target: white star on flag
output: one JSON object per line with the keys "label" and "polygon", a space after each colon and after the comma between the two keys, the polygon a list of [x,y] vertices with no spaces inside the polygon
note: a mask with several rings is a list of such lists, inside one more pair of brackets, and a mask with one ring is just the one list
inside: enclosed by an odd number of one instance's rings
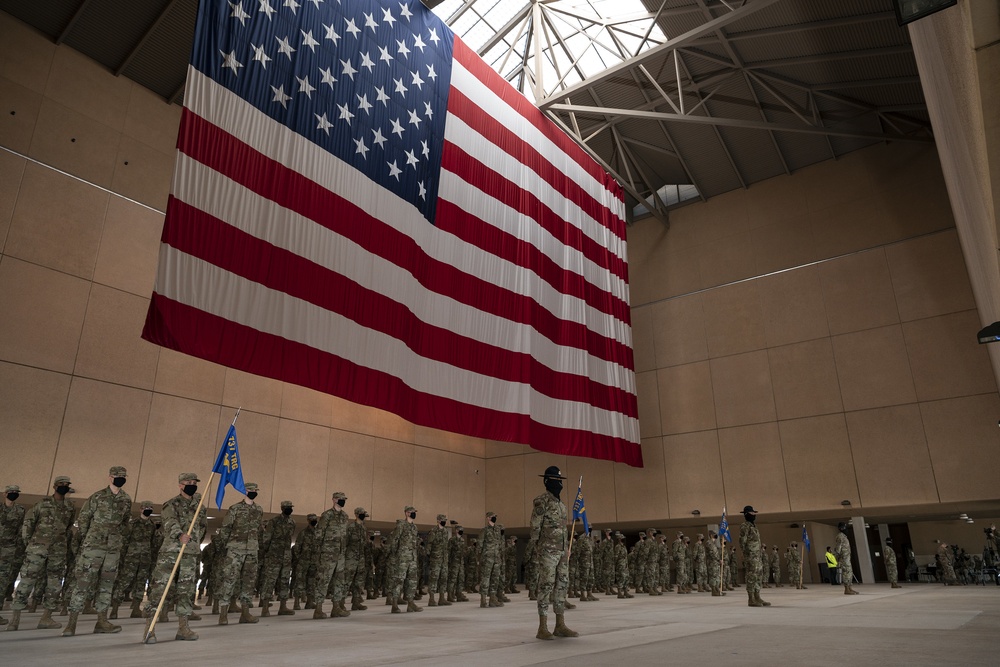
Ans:
{"label": "white star on flag", "polygon": [[235,51],[232,51],[228,54],[220,50],[220,53],[223,57],[223,61],[222,68],[231,68],[233,72],[238,75],[238,68],[242,68],[243,66],[236,58]]}

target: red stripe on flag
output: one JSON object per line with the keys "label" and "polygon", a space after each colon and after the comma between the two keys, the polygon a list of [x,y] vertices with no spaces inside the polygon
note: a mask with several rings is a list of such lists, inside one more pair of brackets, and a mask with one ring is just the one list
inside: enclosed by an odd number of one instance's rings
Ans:
{"label": "red stripe on flag", "polygon": [[420,392],[408,386],[399,378],[289,340],[257,331],[174,301],[154,293],[142,337],[153,343],[261,376],[275,378],[345,398],[350,401],[390,411],[413,423],[490,439],[532,443],[534,449],[559,454],[602,458],[642,467],[641,445],[620,438],[597,435],[587,431],[559,428],[538,423],[527,416],[488,409]]}
{"label": "red stripe on flag", "polygon": [[171,225],[164,229],[163,242],[183,252],[254,282],[341,315],[363,326],[403,341],[418,355],[498,379],[527,384],[542,394],[562,400],[581,402],[637,418],[636,397],[617,388],[596,383],[582,376],[552,370],[529,355],[494,346],[421,321],[409,308],[342,275],[244,232],[170,196],[169,206]]}
{"label": "red stripe on flag", "polygon": [[[182,114],[177,147],[185,154],[258,194],[327,228],[410,272],[426,288],[478,309],[521,324],[529,324],[537,331],[559,345],[581,349],[598,358],[618,364],[630,370],[634,369],[631,347],[595,332],[581,324],[560,319],[530,298],[499,287],[428,256],[410,237],[298,173],[269,158],[206,120],[185,109]],[[582,299],[584,294],[570,294]]]}

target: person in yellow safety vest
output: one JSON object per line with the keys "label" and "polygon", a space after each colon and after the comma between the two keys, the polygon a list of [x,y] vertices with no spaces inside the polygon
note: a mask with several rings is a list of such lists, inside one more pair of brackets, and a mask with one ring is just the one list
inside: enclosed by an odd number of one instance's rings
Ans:
{"label": "person in yellow safety vest", "polygon": [[838,562],[836,557],[832,551],[831,546],[826,546],[826,557],[830,580],[830,583],[835,586],[837,585],[837,574]]}

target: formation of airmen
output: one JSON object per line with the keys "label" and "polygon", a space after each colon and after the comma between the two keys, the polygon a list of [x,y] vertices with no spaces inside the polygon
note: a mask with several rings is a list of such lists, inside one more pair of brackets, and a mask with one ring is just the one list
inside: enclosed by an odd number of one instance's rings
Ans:
{"label": "formation of airmen", "polygon": [[[481,608],[502,607],[519,588],[517,536],[508,536],[494,511],[487,513],[478,537],[466,536],[463,526],[438,513],[434,527],[422,537],[416,527],[417,509],[407,505],[389,536],[367,529],[368,512],[361,506],[348,513],[346,493],[334,492],[330,509],[307,516],[308,525],[296,534],[292,501],[281,501],[281,514],[267,520],[256,501],[258,485],[247,482],[245,497],[228,508],[221,527],[206,545],[207,517],[199,493],[196,473],[178,474],[178,494],[162,504],[160,516],[154,517],[152,501],[139,502],[140,515],[132,517],[132,500],[124,490],[127,469],[116,465],[109,470],[108,485],[90,496],[77,514],[70,477],[56,476],[52,494],[28,509],[16,502],[21,489],[8,485],[0,509],[0,591],[10,591],[19,574],[10,620],[0,617],[9,632],[19,630],[22,612],[43,608],[39,629],[62,629],[62,636],[74,636],[80,615],[97,614],[93,633],[117,633],[119,608],[129,602],[132,618],[146,618],[143,642],[156,643],[155,626],[177,613],[176,640],[197,640],[188,622],[200,620],[198,600],[204,597],[219,625],[228,625],[231,612],[242,623],[256,623],[277,604],[276,615],[292,615],[303,609],[312,610],[314,619],[343,618],[367,609],[365,602],[383,597],[393,613],[424,611],[417,603],[426,594],[430,608],[464,602],[478,592]],[[539,611],[539,639],[578,636],[565,625],[564,610],[576,608],[569,598],[592,603],[596,593],[621,598],[705,592],[720,597],[737,588],[737,545],[727,545],[714,530],[691,537],[679,531],[670,543],[661,529],[641,530],[638,541],[628,550],[624,533],[607,529],[573,534],[561,496],[563,476],[555,466],[541,475],[545,489],[534,501],[530,538],[524,553],[524,582]],[[770,606],[759,597],[761,588],[782,587],[782,558],[791,585],[802,589],[802,562],[798,543],[789,544],[783,555],[761,542],[753,506],[745,506],[739,539],[749,607]],[[841,523],[836,543],[846,594],[853,594],[847,524]],[[948,545],[942,543],[937,558],[946,584],[955,581]],[[895,556],[890,539],[886,549],[886,568],[892,587],[899,587]],[[547,621],[550,606],[557,619],[551,633]],[[260,616],[252,614],[254,598],[259,598]],[[177,563],[170,591],[163,591]],[[54,616],[69,616],[64,626]]]}

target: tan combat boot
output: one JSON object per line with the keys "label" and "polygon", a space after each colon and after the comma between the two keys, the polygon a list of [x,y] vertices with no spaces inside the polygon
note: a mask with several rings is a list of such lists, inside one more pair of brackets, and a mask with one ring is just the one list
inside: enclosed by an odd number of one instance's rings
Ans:
{"label": "tan combat boot", "polygon": [[280,606],[277,615],[280,616],[294,615],[295,613],[294,611],[288,608],[287,603],[288,603],[287,599],[280,600]]}
{"label": "tan combat boot", "polygon": [[229,605],[225,604],[221,605],[219,614],[218,625],[228,625],[228,615]]}
{"label": "tan combat boot", "polygon": [[123,628],[119,625],[111,624],[108,620],[107,615],[107,611],[102,612],[98,612],[98,618],[93,632],[96,634],[111,634],[120,632]]}
{"label": "tan combat boot", "polygon": [[210,612],[214,615],[218,615],[220,611],[220,604],[218,600],[219,599],[213,599],[212,606],[212,612]]}
{"label": "tan combat boot", "polygon": [[85,607],[83,611],[83,615],[90,615],[97,614],[97,611],[93,604],[93,599],[86,601]]}
{"label": "tan combat boot", "polygon": [[[62,624],[52,618],[52,610],[48,609],[44,609],[42,617],[38,620],[37,629],[57,629],[62,627]],[[15,610],[15,618],[19,619],[20,612]],[[12,620],[12,624],[17,621]]]}
{"label": "tan combat boot", "polygon": [[351,614],[346,609],[344,598],[339,600],[334,600],[332,609],[330,614],[330,618],[336,618],[347,617]]}
{"label": "tan combat boot", "polygon": [[[19,626],[20,618],[21,614],[21,610],[12,610],[12,617],[9,622],[6,629],[8,631],[17,631]],[[46,612],[49,616],[50,621],[51,619],[51,612],[46,609]],[[60,623],[57,627],[61,627]],[[43,615],[43,619],[45,618]]]}
{"label": "tan combat boot", "polygon": [[119,604],[113,604],[110,608],[110,614],[109,618],[113,620],[117,620],[118,616]]}
{"label": "tan combat boot", "polygon": [[178,628],[175,636],[175,640],[186,641],[193,641],[198,640],[199,635],[191,630],[188,623],[188,617],[182,616],[178,616]]}
{"label": "tan combat boot", "polygon": [[718,587],[713,585],[712,587],[711,585],[711,595],[714,596],[721,596],[722,594]]}
{"label": "tan combat boot", "polygon": [[565,625],[564,618],[564,614],[560,614],[556,613],[556,623],[553,631],[553,635],[559,637],[578,637],[579,635],[577,632],[570,629]]}
{"label": "tan combat boot", "polygon": [[422,612],[423,608],[419,607],[414,601],[413,599],[407,601],[407,607],[406,612]]}
{"label": "tan combat boot", "polygon": [[439,593],[438,600],[438,606],[451,606],[452,602],[445,599],[445,594],[443,593]]}
{"label": "tan combat boot", "polygon": [[[299,596],[295,596],[294,598],[293,607],[293,611],[297,611],[301,610],[301,605]],[[280,616],[280,612],[279,610],[279,614]]]}
{"label": "tan combat boot", "polygon": [[765,607],[770,606],[771,606],[771,603],[764,601],[760,596],[760,595],[759,591],[756,595],[756,601],[760,603],[760,605]]}
{"label": "tan combat boot", "polygon": [[143,616],[140,608],[141,600],[137,598],[134,598],[131,603],[131,609],[130,618],[142,618]]}
{"label": "tan combat boot", "polygon": [[434,607],[438,606],[434,593],[430,593],[429,596],[429,601],[427,605],[429,607]]}
{"label": "tan combat boot", "polygon": [[241,615],[239,621],[241,624],[245,623],[254,624],[259,622],[259,618],[252,616],[249,605],[241,605]]}
{"label": "tan combat boot", "polygon": [[571,610],[576,608],[576,605],[570,603],[568,599],[567,599],[564,604],[565,609],[569,609]]}
{"label": "tan combat boot", "polygon": [[362,611],[367,610],[367,606],[363,604],[364,597],[360,595],[352,596],[352,604],[351,611]]}
{"label": "tan combat boot", "polygon": [[488,606],[492,608],[503,607],[504,603],[499,600],[495,595],[490,595],[489,598]]}
{"label": "tan combat boot", "polygon": [[535,638],[542,640],[552,640],[554,637],[552,633],[547,630],[547,616],[539,614],[539,627]]}
{"label": "tan combat boot", "polygon": [[391,607],[391,613],[401,613],[398,604],[399,599],[393,596],[387,599],[390,601]]}
{"label": "tan combat boot", "polygon": [[304,606],[304,610],[314,609],[316,606],[315,600],[311,594],[306,596],[306,600]]}
{"label": "tan combat boot", "polygon": [[75,635],[79,612],[71,611],[69,614],[69,618],[66,627],[62,633],[62,636],[66,637]]}
{"label": "tan combat boot", "polygon": [[598,601],[598,598],[595,597],[589,589],[586,593],[586,600],[589,601]]}
{"label": "tan combat boot", "polygon": [[486,608],[493,605],[488,603],[490,602],[485,594],[481,594],[480,604],[480,608]]}
{"label": "tan combat boot", "polygon": [[270,605],[271,607],[270,599],[261,599],[260,603],[261,611],[260,617],[270,617]]}
{"label": "tan combat boot", "polygon": [[313,619],[324,619],[329,618],[327,614],[323,612],[323,606],[322,602],[321,602],[313,607],[314,612]]}

